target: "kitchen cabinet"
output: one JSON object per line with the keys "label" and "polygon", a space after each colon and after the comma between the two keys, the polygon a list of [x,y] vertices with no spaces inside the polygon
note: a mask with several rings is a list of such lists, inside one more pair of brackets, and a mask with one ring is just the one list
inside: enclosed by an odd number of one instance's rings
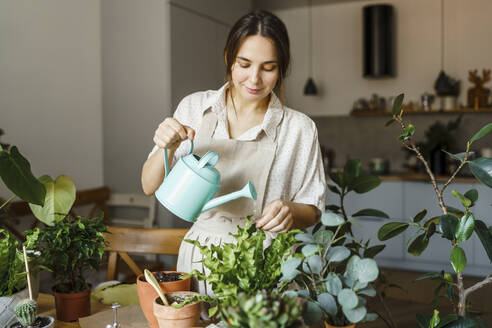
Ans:
{"label": "kitchen cabinet", "polygon": [[[428,212],[425,220],[441,214],[434,191],[431,184],[426,182],[404,181],[383,181],[379,187],[365,194],[350,193],[346,198],[345,205],[346,210],[349,215],[365,208],[373,208],[381,210],[387,213],[392,219],[384,219],[372,217],[359,217],[359,224],[353,227],[354,236],[359,240],[371,240],[371,244],[386,244],[385,250],[376,257],[377,261],[381,266],[423,271],[438,271],[444,269],[451,272],[453,271],[449,261],[451,251],[450,242],[437,235],[432,238],[426,250],[420,256],[415,257],[407,253],[409,242],[414,239],[416,230],[411,227],[402,234],[385,242],[380,242],[377,238],[377,233],[380,227],[386,223],[393,221],[407,221],[425,208]],[[464,183],[455,183],[448,186],[444,195],[445,204],[461,209],[459,201],[450,194],[453,189],[463,193],[475,187],[479,193],[479,199],[473,210],[476,218],[484,221],[488,226],[492,225],[492,189],[478,183],[468,182]],[[461,245],[467,256],[468,264],[464,272],[470,275],[484,275],[492,272],[492,265],[479,240],[475,235]],[[327,190],[327,204],[339,204],[339,196]]]}

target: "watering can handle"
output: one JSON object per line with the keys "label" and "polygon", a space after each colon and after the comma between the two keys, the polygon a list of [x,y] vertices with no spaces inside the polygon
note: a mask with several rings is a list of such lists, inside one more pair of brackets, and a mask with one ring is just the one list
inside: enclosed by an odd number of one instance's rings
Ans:
{"label": "watering can handle", "polygon": [[[164,148],[164,159],[165,173],[165,177],[167,177],[169,173],[169,167],[168,152],[167,148]],[[191,142],[189,154],[191,154],[193,153],[194,145],[193,140],[187,139]]]}
{"label": "watering can handle", "polygon": [[219,157],[218,154],[213,151],[208,151],[199,161],[197,165],[199,169],[204,167],[207,163],[213,166],[217,163]]}

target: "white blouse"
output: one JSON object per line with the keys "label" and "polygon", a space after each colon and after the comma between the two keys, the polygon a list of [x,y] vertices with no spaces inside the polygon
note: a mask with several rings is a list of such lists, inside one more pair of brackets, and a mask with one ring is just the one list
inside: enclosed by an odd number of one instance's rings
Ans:
{"label": "white blouse", "polygon": [[[263,130],[266,136],[277,142],[276,152],[268,178],[264,198],[264,205],[278,199],[314,205],[324,213],[326,184],[316,126],[314,122],[306,115],[282,105],[276,95],[272,92],[270,102],[262,124],[253,127],[239,136],[236,140],[249,141],[257,140]],[[180,103],[175,111],[174,116],[181,124],[189,126],[197,132],[199,131],[204,111],[210,108],[218,116],[218,122],[212,138],[217,139],[230,139],[227,122],[225,98],[227,83],[218,90],[211,90],[194,93],[185,97]],[[174,154],[173,163],[189,152],[190,142],[182,142]],[[149,156],[159,149],[155,145]]]}

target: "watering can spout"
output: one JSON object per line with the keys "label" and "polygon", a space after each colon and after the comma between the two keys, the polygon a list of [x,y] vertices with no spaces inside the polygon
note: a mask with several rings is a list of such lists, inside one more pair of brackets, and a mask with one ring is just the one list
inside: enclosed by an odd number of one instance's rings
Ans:
{"label": "watering can spout", "polygon": [[221,205],[232,200],[243,197],[249,198],[255,200],[257,199],[257,194],[253,184],[249,181],[242,189],[213,199],[207,202],[203,207],[202,212],[204,212]]}

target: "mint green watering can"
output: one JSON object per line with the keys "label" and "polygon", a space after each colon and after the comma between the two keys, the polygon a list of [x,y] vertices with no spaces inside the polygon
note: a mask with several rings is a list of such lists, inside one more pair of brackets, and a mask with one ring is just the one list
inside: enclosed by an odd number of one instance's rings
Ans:
{"label": "mint green watering can", "polygon": [[214,167],[219,158],[218,154],[213,151],[209,151],[202,157],[192,154],[193,150],[193,141],[191,141],[191,148],[189,154],[185,156],[178,161],[173,169],[169,173],[169,164],[167,151],[164,147],[165,179],[161,185],[155,193],[155,195],[159,202],[174,214],[183,219],[190,222],[195,222],[197,217],[203,212],[230,201],[238,198],[245,197],[256,200],[257,196],[253,183],[249,182],[240,190],[212,199],[215,194],[220,188],[220,172]]}

